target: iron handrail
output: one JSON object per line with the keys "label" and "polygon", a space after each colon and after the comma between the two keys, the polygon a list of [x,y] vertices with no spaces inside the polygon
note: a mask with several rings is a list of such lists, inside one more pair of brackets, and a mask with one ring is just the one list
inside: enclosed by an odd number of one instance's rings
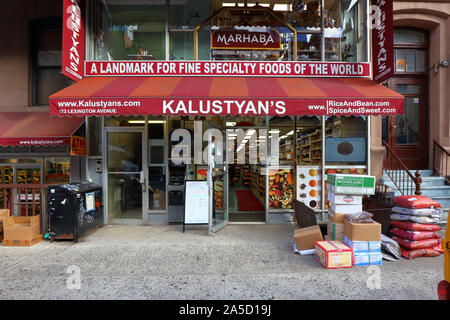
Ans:
{"label": "iron handrail", "polygon": [[382,141],[383,145],[387,151],[387,164],[388,168],[383,167],[383,169],[395,185],[402,195],[421,195],[421,185],[422,181],[421,174],[419,170],[416,171],[414,176],[410,171],[404,162],[400,159],[386,142]]}
{"label": "iron handrail", "polygon": [[[450,184],[449,168],[449,164],[450,154],[446,149],[435,140],[433,140],[433,171],[441,176],[445,179],[448,184]],[[438,163],[436,163],[436,159],[438,160]],[[439,155],[436,157],[436,153]],[[445,166],[445,171],[444,169]]]}

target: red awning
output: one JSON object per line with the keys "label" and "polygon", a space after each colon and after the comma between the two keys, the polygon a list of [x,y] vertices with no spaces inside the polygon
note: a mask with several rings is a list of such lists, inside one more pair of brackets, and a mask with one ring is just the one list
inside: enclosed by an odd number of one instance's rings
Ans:
{"label": "red awning", "polygon": [[403,113],[403,96],[370,80],[362,78],[269,78],[241,77],[91,77],[83,80],[55,94],[50,97],[50,114],[58,116],[145,115],[248,115],[252,116],[267,115],[334,115],[338,116],[361,115],[391,115]]}
{"label": "red awning", "polygon": [[70,144],[70,137],[83,123],[84,119],[74,118],[76,119],[66,119],[50,118],[48,114],[43,112],[4,112],[0,114],[0,146],[27,146],[50,145],[61,145]]}

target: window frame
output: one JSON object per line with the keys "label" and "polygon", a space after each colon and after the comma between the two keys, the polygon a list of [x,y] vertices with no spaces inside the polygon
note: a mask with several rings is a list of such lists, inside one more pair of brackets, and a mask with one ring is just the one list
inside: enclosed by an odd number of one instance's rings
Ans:
{"label": "window frame", "polygon": [[39,107],[49,105],[47,104],[39,104],[38,87],[38,70],[42,69],[53,70],[59,70],[61,73],[62,63],[58,66],[38,66],[38,53],[39,31],[44,28],[49,29],[60,29],[62,35],[62,24],[61,17],[44,17],[46,18],[41,18],[31,21],[29,25],[30,45],[30,58],[29,56],[30,69],[29,84],[31,89],[29,98],[30,106],[35,106]]}
{"label": "window frame", "polygon": [[[394,33],[400,30],[422,32],[425,36],[425,42],[421,43],[394,42],[394,60],[395,70],[394,72],[395,76],[422,76],[428,74],[430,66],[429,65],[429,60],[430,54],[429,50],[430,42],[429,44],[430,38],[429,33],[427,30],[415,28],[407,27],[400,27],[394,29]],[[406,71],[406,64],[405,67],[405,71],[397,71],[396,64],[396,58],[397,50],[403,50],[401,49],[408,50],[414,50],[415,54],[415,60],[416,58],[417,51],[424,51],[425,67],[425,71],[421,72],[413,71],[415,72],[410,72]],[[416,69],[416,59],[414,65]]]}

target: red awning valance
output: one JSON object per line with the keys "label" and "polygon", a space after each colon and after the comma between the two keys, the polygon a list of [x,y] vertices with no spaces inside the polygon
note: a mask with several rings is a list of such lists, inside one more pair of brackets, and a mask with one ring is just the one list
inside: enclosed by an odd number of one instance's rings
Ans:
{"label": "red awning valance", "polygon": [[368,79],[356,78],[277,78],[234,77],[92,77],[83,80],[55,94],[50,97],[50,115],[62,116],[141,115],[243,115],[251,116],[268,115],[326,115],[330,116],[369,115],[383,115],[403,113],[403,96]]}
{"label": "red awning valance", "polygon": [[63,145],[70,144],[70,137],[83,123],[85,119],[66,119],[50,118],[48,114],[43,112],[4,112],[0,114],[0,146],[29,146],[52,145]]}

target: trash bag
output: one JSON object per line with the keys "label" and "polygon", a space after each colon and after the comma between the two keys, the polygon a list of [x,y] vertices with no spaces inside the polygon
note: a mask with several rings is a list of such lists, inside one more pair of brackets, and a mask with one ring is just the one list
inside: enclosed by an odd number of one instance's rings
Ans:
{"label": "trash bag", "polygon": [[383,234],[381,234],[381,246],[382,250],[393,256],[394,258],[399,259],[401,258],[401,249],[399,243],[394,240],[388,237]]}

